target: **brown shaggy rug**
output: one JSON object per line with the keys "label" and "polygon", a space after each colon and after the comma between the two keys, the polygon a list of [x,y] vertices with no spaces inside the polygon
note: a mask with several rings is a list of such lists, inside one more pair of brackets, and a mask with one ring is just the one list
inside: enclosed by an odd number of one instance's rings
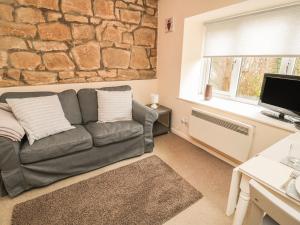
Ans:
{"label": "brown shaggy rug", "polygon": [[159,158],[154,155],[145,159],[80,182],[34,199],[16,205],[13,211],[12,221],[12,225],[119,225],[160,225],[176,215],[194,203],[202,197],[201,193],[194,188]]}

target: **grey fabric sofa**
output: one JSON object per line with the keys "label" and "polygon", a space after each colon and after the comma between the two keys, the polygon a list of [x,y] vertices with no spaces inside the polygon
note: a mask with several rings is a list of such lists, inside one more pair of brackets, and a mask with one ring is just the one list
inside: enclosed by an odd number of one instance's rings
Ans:
{"label": "grey fabric sofa", "polygon": [[[98,119],[98,111],[96,89],[80,89],[77,94],[75,90],[67,90],[60,93],[48,92],[10,92],[2,94],[0,98],[0,102],[6,102],[6,98],[20,98],[46,96],[57,94],[61,102],[66,117],[76,129],[71,130],[42,139],[30,146],[26,137],[20,142],[13,142],[7,138],[0,137],[0,192],[1,196],[8,195],[12,197],[16,196],[25,191],[33,188],[47,185],[59,180],[99,168],[121,160],[141,155],[147,152],[152,152],[154,147],[152,131],[153,124],[157,118],[157,114],[146,107],[133,100],[133,121],[126,121],[100,124],[96,123]],[[130,86],[120,86],[118,87],[110,87],[105,89],[122,91],[123,90],[130,90]]]}

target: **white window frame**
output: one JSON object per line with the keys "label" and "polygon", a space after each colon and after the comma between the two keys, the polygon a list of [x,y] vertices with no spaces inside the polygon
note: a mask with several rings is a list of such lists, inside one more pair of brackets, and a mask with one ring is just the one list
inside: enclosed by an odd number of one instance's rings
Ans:
{"label": "white window frame", "polygon": [[[257,104],[259,100],[253,100],[245,98],[239,97],[237,95],[238,86],[241,73],[241,69],[243,61],[243,58],[248,57],[246,56],[244,57],[234,57],[234,62],[232,71],[230,84],[230,88],[228,92],[225,91],[213,90],[213,96],[219,97],[250,104]],[[202,95],[204,94],[205,88],[209,81],[211,70],[211,58],[204,58],[202,59],[203,61],[201,70],[201,74],[203,74],[202,79],[202,84],[199,89],[199,94]],[[279,74],[292,74],[294,73],[294,69],[297,57],[279,56],[273,56],[282,58]],[[274,57],[272,56],[248,56],[251,57]]]}

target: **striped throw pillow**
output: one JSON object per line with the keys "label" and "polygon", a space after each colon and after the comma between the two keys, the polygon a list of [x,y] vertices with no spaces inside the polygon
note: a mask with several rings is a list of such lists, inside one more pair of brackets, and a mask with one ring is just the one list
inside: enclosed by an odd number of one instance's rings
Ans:
{"label": "striped throw pillow", "polygon": [[97,90],[98,108],[98,122],[102,123],[107,122],[125,121],[132,120],[132,94],[131,90],[129,91],[115,91]]}
{"label": "striped throw pillow", "polygon": [[65,131],[75,128],[70,123],[65,117],[61,104],[57,95],[42,97],[26,98],[6,99],[7,102],[11,108],[13,113],[19,122],[26,132],[30,146],[35,140],[39,140],[46,137]]}

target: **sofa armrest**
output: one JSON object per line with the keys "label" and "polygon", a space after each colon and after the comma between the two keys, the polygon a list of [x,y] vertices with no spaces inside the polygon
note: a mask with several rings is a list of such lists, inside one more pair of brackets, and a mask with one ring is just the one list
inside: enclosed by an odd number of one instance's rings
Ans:
{"label": "sofa armrest", "polygon": [[133,101],[133,119],[138,122],[142,124],[144,126],[145,146],[145,152],[152,152],[154,146],[153,135],[153,131],[152,133],[154,123],[157,119],[158,118],[158,114],[154,111],[147,107],[135,101]]}
{"label": "sofa armrest", "polygon": [[2,195],[7,192],[8,192],[10,196],[14,196],[20,193],[20,186],[24,186],[25,185],[24,178],[22,172],[19,154],[20,154],[20,142],[14,142],[6,138],[2,137],[0,137],[0,160],[1,184],[0,188],[3,189],[5,185],[6,190],[0,190],[1,195]]}

